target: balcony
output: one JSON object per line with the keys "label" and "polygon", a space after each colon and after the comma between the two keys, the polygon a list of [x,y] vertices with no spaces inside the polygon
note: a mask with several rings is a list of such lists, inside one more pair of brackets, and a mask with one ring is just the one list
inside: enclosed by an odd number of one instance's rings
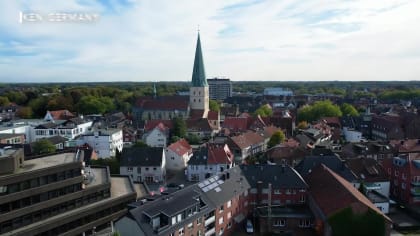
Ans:
{"label": "balcony", "polygon": [[215,222],[215,216],[213,216],[209,217],[209,218],[205,220],[205,226],[207,226],[212,223]]}
{"label": "balcony", "polygon": [[420,188],[411,188],[411,194],[415,196],[420,196]]}
{"label": "balcony", "polygon": [[209,230],[205,232],[205,236],[215,235],[215,227],[214,227]]}
{"label": "balcony", "polygon": [[413,181],[410,183],[414,186],[420,186],[420,181]]}

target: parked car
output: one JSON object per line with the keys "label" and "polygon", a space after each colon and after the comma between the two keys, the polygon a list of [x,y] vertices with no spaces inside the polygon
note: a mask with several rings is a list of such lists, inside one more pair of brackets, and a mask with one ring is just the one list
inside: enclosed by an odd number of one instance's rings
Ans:
{"label": "parked car", "polygon": [[253,233],[254,231],[254,230],[251,220],[247,220],[246,223],[246,232],[249,233]]}

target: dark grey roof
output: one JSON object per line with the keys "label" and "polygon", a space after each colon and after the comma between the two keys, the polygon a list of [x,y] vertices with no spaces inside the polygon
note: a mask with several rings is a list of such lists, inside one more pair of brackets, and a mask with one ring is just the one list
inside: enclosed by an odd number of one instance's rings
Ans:
{"label": "dark grey roof", "polygon": [[345,162],[338,157],[339,156],[332,155],[330,156],[308,156],[303,159],[299,164],[295,166],[296,171],[298,171],[302,176],[306,176],[307,175],[317,166],[321,164],[323,164],[339,175],[345,179],[350,182],[355,181],[357,178],[351,170],[346,166]]}
{"label": "dark grey roof", "polygon": [[200,147],[198,150],[194,151],[193,155],[192,156],[188,162],[188,165],[206,165],[208,161],[208,151],[207,147]]}
{"label": "dark grey roof", "polygon": [[240,165],[241,168],[249,183],[253,188],[257,188],[257,182],[262,181],[265,187],[269,183],[271,183],[274,189],[283,188],[306,188],[308,187],[306,183],[300,174],[288,165],[280,166],[282,165]]}
{"label": "dark grey roof", "polygon": [[[251,187],[239,166],[235,166],[216,176],[211,177],[199,183],[198,186],[206,197],[211,200],[213,204],[217,207],[225,203],[230,200],[235,196],[237,196],[246,191]],[[210,186],[213,184],[213,189],[205,186]]]}
{"label": "dark grey roof", "polygon": [[35,127],[35,129],[46,129],[53,128],[58,126],[58,124],[51,122],[46,122],[48,123],[41,124]]}
{"label": "dark grey roof", "polygon": [[196,188],[189,188],[184,191],[180,191],[177,193],[160,198],[152,202],[153,204],[147,204],[143,211],[147,216],[153,217],[158,215],[162,213],[168,216],[173,216],[199,203],[200,194]]}
{"label": "dark grey roof", "polygon": [[130,148],[124,148],[122,153],[121,156],[121,166],[160,166],[162,161],[163,149],[162,147],[132,147]]}

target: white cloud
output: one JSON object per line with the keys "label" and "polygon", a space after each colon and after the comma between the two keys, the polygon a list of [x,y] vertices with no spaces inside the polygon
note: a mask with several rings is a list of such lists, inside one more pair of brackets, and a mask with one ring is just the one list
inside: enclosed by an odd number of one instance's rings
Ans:
{"label": "white cloud", "polygon": [[[0,24],[0,80],[5,81],[13,77],[18,81],[49,81],[53,79],[62,81],[119,80],[153,81],[168,80],[190,80],[195,47],[196,29],[199,24],[207,76],[225,75],[235,80],[405,80],[418,79],[419,72],[420,50],[418,43],[420,39],[420,16],[416,10],[420,8],[420,1],[383,0],[379,5],[376,1],[328,1],[328,5],[323,0],[303,1],[294,0],[280,1],[181,1],[131,1],[127,5],[113,0],[104,5],[99,1],[54,1],[38,0],[29,1],[0,1],[0,13],[2,17]],[[35,11],[50,12],[65,11],[96,12],[101,15],[99,22],[80,24],[73,23],[63,24],[44,23],[32,24],[18,24],[18,11]]]}

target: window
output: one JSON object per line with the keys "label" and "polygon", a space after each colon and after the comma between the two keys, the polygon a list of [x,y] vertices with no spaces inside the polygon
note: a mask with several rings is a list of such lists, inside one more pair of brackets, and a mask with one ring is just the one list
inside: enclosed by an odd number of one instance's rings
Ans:
{"label": "window", "polygon": [[178,214],[177,217],[177,222],[181,222],[182,218],[182,214]]}
{"label": "window", "polygon": [[229,230],[232,226],[232,222],[229,222],[227,226],[227,227]]}
{"label": "window", "polygon": [[402,173],[402,179],[405,180],[406,180],[406,176],[405,173]]}
{"label": "window", "polygon": [[286,224],[286,220],[284,219],[276,219],[275,221],[274,219],[273,226],[277,226],[284,227]]}
{"label": "window", "polygon": [[299,222],[299,227],[303,228],[307,228],[311,226],[311,221],[308,219],[300,219]]}
{"label": "window", "polygon": [[133,167],[127,167],[127,171],[129,172],[133,172]]}
{"label": "window", "polygon": [[291,194],[291,190],[290,189],[286,189],[286,194],[289,195]]}
{"label": "window", "polygon": [[222,204],[219,209],[219,212],[223,212],[224,208],[224,206]]}
{"label": "window", "polygon": [[153,169],[155,172],[157,168],[155,167]]}
{"label": "window", "polygon": [[227,217],[227,219],[230,219],[231,217],[231,212],[228,212]]}
{"label": "window", "polygon": [[301,195],[300,198],[300,202],[305,202],[305,195]]}
{"label": "window", "polygon": [[182,228],[178,230],[178,235],[180,236],[184,235],[184,228]]}
{"label": "window", "polygon": [[227,208],[230,208],[232,203],[232,201],[230,199],[227,203]]}
{"label": "window", "polygon": [[402,189],[406,189],[406,184],[404,183],[402,183],[401,186]]}
{"label": "window", "polygon": [[223,216],[219,218],[219,225],[223,224],[224,220]]}
{"label": "window", "polygon": [[276,195],[281,194],[281,190],[279,189],[275,189],[274,192],[274,194],[278,194]]}
{"label": "window", "polygon": [[395,176],[398,176],[399,174],[399,173],[396,169],[395,171]]}
{"label": "window", "polygon": [[147,167],[144,169],[147,171],[150,169]]}
{"label": "window", "polygon": [[202,217],[199,217],[197,220],[197,225],[200,225],[202,221]]}
{"label": "window", "polygon": [[189,223],[187,227],[189,228],[187,229],[191,229],[193,227],[193,223]]}
{"label": "window", "polygon": [[222,227],[219,232],[219,235],[223,235],[224,231],[224,228]]}
{"label": "window", "polygon": [[172,218],[172,225],[176,224],[176,216],[175,216],[173,217]]}

